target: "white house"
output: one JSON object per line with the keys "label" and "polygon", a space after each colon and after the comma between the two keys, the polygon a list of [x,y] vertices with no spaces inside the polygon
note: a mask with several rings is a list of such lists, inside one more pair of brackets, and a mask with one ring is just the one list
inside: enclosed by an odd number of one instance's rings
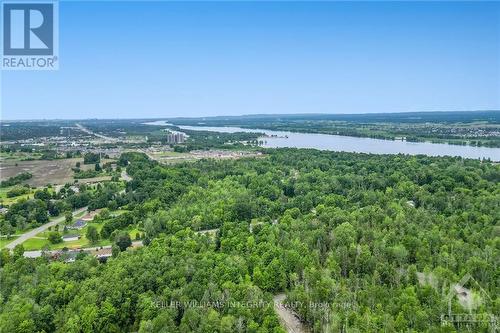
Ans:
{"label": "white house", "polygon": [[65,235],[62,237],[64,242],[76,241],[77,240],[80,238],[80,235]]}

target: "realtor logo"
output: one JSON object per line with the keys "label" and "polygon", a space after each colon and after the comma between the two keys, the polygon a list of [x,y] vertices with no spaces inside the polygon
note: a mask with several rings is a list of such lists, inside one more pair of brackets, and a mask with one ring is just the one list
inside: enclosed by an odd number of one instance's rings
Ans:
{"label": "realtor logo", "polygon": [[2,23],[3,50],[2,69],[8,69],[25,70],[54,69],[58,69],[57,20],[57,2],[17,2],[2,2]]}

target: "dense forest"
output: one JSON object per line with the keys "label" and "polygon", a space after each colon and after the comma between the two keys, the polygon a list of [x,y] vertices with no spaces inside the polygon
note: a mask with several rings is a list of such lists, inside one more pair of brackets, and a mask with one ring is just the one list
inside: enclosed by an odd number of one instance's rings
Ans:
{"label": "dense forest", "polygon": [[[450,313],[500,314],[498,261],[500,248],[500,165],[484,161],[445,157],[354,154],[291,149],[265,150],[265,157],[223,161],[209,160],[172,165],[161,165],[138,153],[123,153],[119,162],[133,179],[127,184],[126,193],[116,197],[116,191],[94,193],[82,203],[72,203],[73,208],[86,204],[127,208],[130,212],[105,222],[107,234],[128,224],[138,224],[145,232],[144,248],[122,252],[104,264],[89,256],[83,256],[71,264],[41,258],[33,259],[24,258],[20,247],[12,254],[2,250],[0,277],[0,332],[284,332],[272,304],[273,295],[286,291],[287,301],[313,332],[456,332],[468,328],[441,324],[441,315]],[[472,276],[464,287],[474,292],[474,303],[464,307],[457,297],[448,298],[450,287],[468,274]],[[481,322],[468,329],[475,332],[491,332],[490,324]]]}

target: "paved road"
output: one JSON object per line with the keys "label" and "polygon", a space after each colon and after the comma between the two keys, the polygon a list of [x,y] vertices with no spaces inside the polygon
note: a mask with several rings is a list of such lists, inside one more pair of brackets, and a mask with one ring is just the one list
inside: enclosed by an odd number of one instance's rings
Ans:
{"label": "paved road", "polygon": [[[81,249],[85,251],[90,251],[102,249],[112,248],[112,245],[106,245],[102,246],[96,246],[84,248]],[[132,243],[131,247],[142,247],[143,245],[143,244],[142,240],[138,240],[136,241],[132,241]]]}
{"label": "paved road", "polygon": [[[32,251],[25,251],[24,253],[24,257],[31,258],[36,258],[41,256],[43,251],[39,250],[34,250]],[[96,251],[100,249],[105,249],[112,248],[112,245],[107,245],[103,246],[93,247],[77,249],[77,251],[82,250],[87,252]],[[144,242],[140,241],[133,241],[132,244],[132,248],[142,247]],[[47,252],[53,254],[59,252],[61,252],[61,250],[52,250]],[[75,249],[70,249],[70,251],[75,251]]]}
{"label": "paved road", "polygon": [[[21,235],[12,242],[6,245],[5,248],[10,249],[12,249],[17,245],[22,243],[28,239],[33,237],[49,228],[64,221],[66,217],[62,216],[51,221],[39,227],[25,233]],[[76,215],[86,211],[88,207],[84,207],[77,210],[73,211],[73,215]]]}
{"label": "paved road", "polygon": [[82,131],[88,134],[93,135],[102,139],[112,142],[116,142],[120,141],[118,139],[102,135],[94,132],[86,128],[80,124],[76,123],[76,126]]}

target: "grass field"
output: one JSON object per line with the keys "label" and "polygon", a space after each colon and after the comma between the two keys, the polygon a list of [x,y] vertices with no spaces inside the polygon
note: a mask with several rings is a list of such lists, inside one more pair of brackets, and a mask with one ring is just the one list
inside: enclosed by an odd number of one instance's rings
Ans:
{"label": "grass field", "polygon": [[[0,204],[2,205],[9,206],[14,203],[21,199],[32,199],[36,190],[43,190],[44,188],[45,187],[41,187],[36,189],[30,189],[29,193],[14,197],[7,197],[7,192],[8,192],[13,188],[17,186],[22,186],[20,185],[14,185],[16,186],[12,186],[4,188],[0,188]],[[47,188],[49,193],[53,193],[55,189],[51,188]]]}
{"label": "grass field", "polygon": [[26,199],[30,197],[33,197],[34,192],[31,188],[29,193],[14,197],[9,198],[8,196],[7,198],[7,192],[8,192],[16,186],[9,186],[11,187],[0,188],[0,204],[7,205],[7,206],[11,204],[16,202],[17,200],[25,198]]}
{"label": "grass field", "polygon": [[44,238],[30,238],[22,244],[25,250],[39,250],[43,248],[45,247],[43,246],[50,244],[48,240]]}
{"label": "grass field", "polygon": [[183,162],[192,162],[198,160],[189,153],[182,153],[170,151],[166,151],[168,152],[159,152],[149,153],[150,156],[154,159],[160,162],[170,164],[178,163]]}
{"label": "grass field", "polygon": [[16,152],[0,152],[0,161],[7,161],[16,162],[28,160],[33,160],[38,159],[43,155],[40,153]]}
{"label": "grass field", "polygon": [[0,249],[4,247],[6,245],[15,240],[18,236],[14,236],[14,235],[9,238],[4,237],[0,237]]}

